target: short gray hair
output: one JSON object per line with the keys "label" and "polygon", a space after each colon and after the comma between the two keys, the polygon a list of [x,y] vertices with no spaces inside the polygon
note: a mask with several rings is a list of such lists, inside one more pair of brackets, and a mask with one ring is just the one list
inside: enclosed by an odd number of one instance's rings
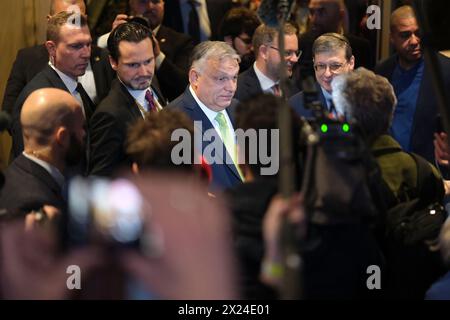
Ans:
{"label": "short gray hair", "polygon": [[240,64],[240,57],[232,47],[226,43],[221,41],[206,41],[202,42],[195,47],[191,56],[191,69],[195,69],[202,72],[210,59],[221,61],[225,59],[235,59]]}
{"label": "short gray hair", "polygon": [[397,101],[393,88],[387,79],[361,67],[354,71],[336,76],[332,82],[332,95],[334,104],[349,117],[355,119],[364,130],[369,140],[372,140],[383,134],[387,133],[391,125],[393,114]]}

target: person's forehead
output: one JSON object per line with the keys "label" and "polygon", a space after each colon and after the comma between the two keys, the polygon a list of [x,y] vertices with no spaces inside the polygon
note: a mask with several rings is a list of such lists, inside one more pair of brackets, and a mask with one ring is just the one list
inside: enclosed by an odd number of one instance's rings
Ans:
{"label": "person's forehead", "polygon": [[395,29],[399,31],[416,30],[418,29],[418,25],[416,19],[413,17],[407,17],[403,18],[397,18],[394,24]]}
{"label": "person's forehead", "polygon": [[64,40],[67,42],[72,42],[79,39],[74,39],[76,38],[80,38],[81,36],[85,38],[90,41],[91,37],[89,29],[87,25],[80,27],[75,26],[70,24],[65,24],[60,27],[59,34],[59,36],[60,40]]}
{"label": "person's forehead", "polygon": [[344,48],[340,48],[332,51],[326,52],[321,52],[314,55],[314,59],[317,64],[318,61],[322,62],[327,61],[336,61],[341,62],[345,61],[345,50]]}
{"label": "person's forehead", "polygon": [[152,44],[150,38],[146,38],[139,42],[126,41],[124,40],[119,42],[118,49],[122,58],[127,57],[143,57],[147,59],[153,57],[153,53]]}

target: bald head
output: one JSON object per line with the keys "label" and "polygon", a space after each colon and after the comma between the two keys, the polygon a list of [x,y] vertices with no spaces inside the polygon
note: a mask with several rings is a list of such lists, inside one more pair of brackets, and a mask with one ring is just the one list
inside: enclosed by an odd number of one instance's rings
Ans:
{"label": "bald head", "polygon": [[392,12],[390,20],[390,25],[391,31],[395,30],[396,27],[400,24],[401,20],[410,19],[416,19],[414,11],[412,7],[408,5],[406,5],[398,8]]}
{"label": "bald head", "polygon": [[77,115],[82,114],[81,106],[75,98],[67,92],[59,89],[49,88],[37,90],[30,94],[24,103],[21,113],[20,119],[24,137],[24,143],[25,147],[32,142],[39,145],[45,145],[49,144],[54,133],[60,126],[71,127],[73,122]]}
{"label": "bald head", "polygon": [[78,6],[80,11],[82,14],[86,14],[86,6],[84,0],[53,0],[51,1],[50,10],[50,16],[52,16],[58,13],[63,11],[67,11],[70,7],[74,5]]}

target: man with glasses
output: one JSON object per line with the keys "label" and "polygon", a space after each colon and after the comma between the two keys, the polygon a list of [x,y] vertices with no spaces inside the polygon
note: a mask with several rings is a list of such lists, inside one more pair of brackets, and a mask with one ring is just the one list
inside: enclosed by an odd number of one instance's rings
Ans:
{"label": "man with glasses", "polygon": [[[238,86],[235,97],[239,100],[242,101],[262,93],[269,93],[287,98],[295,94],[298,90],[292,80],[289,80],[286,88],[286,92],[282,92],[280,85],[280,81],[279,66],[281,62],[278,40],[278,29],[262,24],[256,30],[253,36],[253,45],[256,58],[255,63],[246,71],[240,74],[238,78]],[[283,53],[286,66],[287,77],[291,78],[293,68],[301,54],[298,48],[298,40],[296,27],[288,23],[284,27],[284,38],[285,52]]]}
{"label": "man with glasses", "polygon": [[[313,45],[313,60],[319,100],[326,111],[336,118],[344,115],[343,110],[336,109],[332,102],[331,92],[332,93],[331,81],[338,75],[349,72],[354,69],[355,59],[352,53],[352,49],[347,39],[342,35],[335,33],[326,33],[316,39]],[[314,111],[306,107],[304,101],[304,93],[300,92],[292,97],[289,101],[290,104],[299,115],[309,119],[314,117]]]}
{"label": "man with glasses", "polygon": [[255,57],[252,44],[252,38],[256,29],[261,23],[259,18],[255,11],[242,7],[236,7],[227,12],[222,22],[219,30],[220,38],[234,48],[241,58],[240,69],[240,74],[252,66],[255,60]]}

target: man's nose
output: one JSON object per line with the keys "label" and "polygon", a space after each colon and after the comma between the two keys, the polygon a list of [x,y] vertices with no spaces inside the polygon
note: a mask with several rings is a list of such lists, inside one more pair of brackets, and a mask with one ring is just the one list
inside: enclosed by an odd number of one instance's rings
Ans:
{"label": "man's nose", "polygon": [[91,47],[90,45],[86,45],[80,50],[82,50],[81,54],[82,58],[87,58],[89,59],[91,55]]}

